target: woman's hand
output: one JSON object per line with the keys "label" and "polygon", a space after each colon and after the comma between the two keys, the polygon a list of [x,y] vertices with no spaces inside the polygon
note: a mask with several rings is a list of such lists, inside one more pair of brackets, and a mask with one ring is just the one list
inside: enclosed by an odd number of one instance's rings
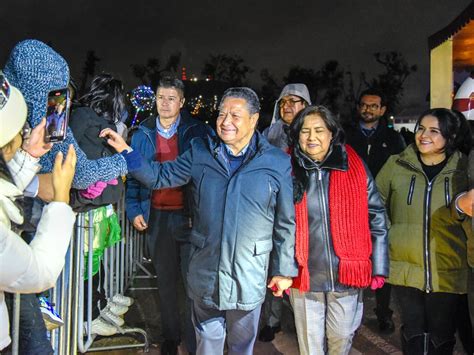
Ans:
{"label": "woman's hand", "polygon": [[77,159],[75,150],[72,144],[69,147],[66,157],[63,162],[63,155],[61,151],[56,155],[52,175],[52,181],[53,185],[54,193],[53,201],[69,203],[69,194],[75,172],[76,162]]}
{"label": "woman's hand", "polygon": [[52,147],[52,143],[45,143],[45,132],[46,120],[47,119],[43,118],[40,123],[32,130],[30,136],[23,141],[22,148],[25,151],[30,155],[35,158],[39,158],[48,152]]}
{"label": "woman's hand", "polygon": [[99,137],[106,138],[107,138],[107,143],[111,146],[119,153],[123,152],[122,151],[130,149],[130,145],[129,147],[123,138],[123,137],[113,130],[109,128],[106,128],[100,132]]}
{"label": "woman's hand", "polygon": [[375,290],[382,288],[385,282],[385,278],[386,277],[377,275],[372,277],[370,288],[374,291]]}

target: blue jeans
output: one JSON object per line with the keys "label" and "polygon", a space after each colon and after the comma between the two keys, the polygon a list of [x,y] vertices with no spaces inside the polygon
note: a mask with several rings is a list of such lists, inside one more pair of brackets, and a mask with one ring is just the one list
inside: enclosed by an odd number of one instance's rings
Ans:
{"label": "blue jeans", "polygon": [[[47,337],[47,332],[39,305],[38,297],[34,294],[21,294],[20,317],[19,352],[26,355],[33,354],[37,355],[49,354],[53,354],[53,349]],[[38,199],[25,198],[25,207],[24,212],[25,220],[29,221],[33,227],[36,227],[41,217],[42,211],[45,204]],[[28,244],[33,240],[36,230],[29,232],[25,232],[21,235]]]}
{"label": "blue jeans", "polygon": [[[35,294],[21,294],[20,313],[20,323],[19,346],[19,354],[26,355],[48,355],[54,353],[51,345],[47,337],[47,330],[40,310],[38,298]],[[13,307],[13,299],[12,295],[8,295],[7,300],[7,304],[11,312],[10,319],[13,319],[12,315]]]}

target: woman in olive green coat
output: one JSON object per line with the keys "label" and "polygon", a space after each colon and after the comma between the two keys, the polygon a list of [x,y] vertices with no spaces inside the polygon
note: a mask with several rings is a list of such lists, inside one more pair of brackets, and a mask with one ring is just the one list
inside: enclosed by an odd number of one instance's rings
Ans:
{"label": "woman in olive green coat", "polygon": [[467,292],[466,283],[468,268],[466,257],[466,237],[460,222],[452,217],[450,209],[451,199],[467,188],[466,166],[467,158],[462,152],[470,148],[470,136],[468,124],[452,111],[447,109],[431,109],[422,114],[418,120],[415,133],[415,143],[406,148],[401,154],[392,156],[379,173],[376,179],[378,189],[385,202],[390,223],[389,236],[390,267],[389,282],[393,285],[400,304],[402,323],[402,346],[405,354],[422,354],[427,345],[429,354],[451,354],[455,343],[454,316],[459,297]]}

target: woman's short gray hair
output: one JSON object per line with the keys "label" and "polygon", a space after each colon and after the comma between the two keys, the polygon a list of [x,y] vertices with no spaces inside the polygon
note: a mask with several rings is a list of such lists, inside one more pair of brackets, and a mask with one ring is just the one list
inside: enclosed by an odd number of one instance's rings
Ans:
{"label": "woman's short gray hair", "polygon": [[233,87],[226,90],[223,95],[220,102],[219,107],[222,105],[225,99],[230,97],[233,98],[240,98],[245,100],[247,105],[248,110],[251,115],[256,114],[254,113],[259,113],[260,109],[260,104],[258,96],[255,91],[247,87]]}

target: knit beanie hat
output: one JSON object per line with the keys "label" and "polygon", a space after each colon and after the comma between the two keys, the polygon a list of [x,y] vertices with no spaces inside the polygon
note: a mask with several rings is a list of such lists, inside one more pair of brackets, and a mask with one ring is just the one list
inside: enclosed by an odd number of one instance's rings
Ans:
{"label": "knit beanie hat", "polygon": [[20,90],[24,97],[28,107],[28,112],[27,119],[30,125],[34,127],[39,124],[42,118],[46,116],[47,96],[50,91],[67,87],[69,80],[69,68],[67,62],[56,52],[52,48],[40,41],[36,40],[25,40],[18,43],[11,52],[4,69],[4,73],[11,84]]}
{"label": "knit beanie hat", "polygon": [[12,140],[22,129],[26,121],[27,111],[26,105],[22,95],[15,87],[11,86],[1,71],[0,74],[0,148],[3,147]]}

